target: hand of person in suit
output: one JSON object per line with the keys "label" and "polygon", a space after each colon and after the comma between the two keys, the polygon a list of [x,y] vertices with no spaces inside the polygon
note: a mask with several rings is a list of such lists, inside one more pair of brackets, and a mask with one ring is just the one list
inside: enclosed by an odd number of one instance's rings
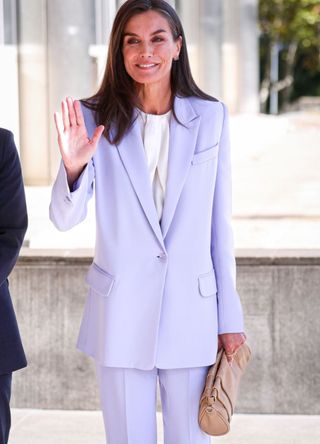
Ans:
{"label": "hand of person in suit", "polygon": [[58,142],[63,162],[66,169],[68,181],[70,187],[78,178],[96,150],[100,138],[104,130],[104,125],[98,126],[95,130],[92,139],[89,138],[87,132],[81,108],[80,101],[67,97],[62,103],[62,116],[57,112],[53,113],[58,136]]}
{"label": "hand of person in suit", "polygon": [[233,356],[238,348],[245,342],[247,338],[245,333],[241,332],[243,333],[226,333],[218,335],[218,351],[223,347],[226,353],[227,359],[228,361],[232,366]]}

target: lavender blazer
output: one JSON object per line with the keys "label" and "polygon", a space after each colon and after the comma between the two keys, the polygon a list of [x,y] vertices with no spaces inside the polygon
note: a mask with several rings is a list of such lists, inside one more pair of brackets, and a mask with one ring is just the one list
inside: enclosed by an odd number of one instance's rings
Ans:
{"label": "lavender blazer", "polygon": [[[192,97],[176,98],[174,104],[179,123],[172,117],[170,124],[170,138],[167,186],[162,218],[159,222],[153,199],[148,169],[139,127],[137,120],[118,145],[110,145],[105,138],[101,139],[94,155],[77,182],[74,191],[70,192],[62,162],[53,188],[50,209],[50,218],[59,230],[68,230],[86,218],[87,204],[95,188],[96,218],[96,244],[94,258],[86,277],[88,292],[77,345],[80,350],[93,357],[102,365],[116,367],[132,367],[141,369],[194,367],[209,365],[215,362],[217,347],[217,334],[244,331],[242,307],[236,288],[236,272],[231,223],[231,180],[228,111],[222,102],[212,102]],[[85,122],[90,138],[95,128],[92,112],[83,106]]]}

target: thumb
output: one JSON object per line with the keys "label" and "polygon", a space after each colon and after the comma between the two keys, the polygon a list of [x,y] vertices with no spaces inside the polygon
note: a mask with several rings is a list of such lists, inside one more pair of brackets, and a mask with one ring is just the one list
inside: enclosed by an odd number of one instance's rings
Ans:
{"label": "thumb", "polygon": [[105,128],[102,124],[95,129],[91,142],[94,145],[96,145],[98,142]]}

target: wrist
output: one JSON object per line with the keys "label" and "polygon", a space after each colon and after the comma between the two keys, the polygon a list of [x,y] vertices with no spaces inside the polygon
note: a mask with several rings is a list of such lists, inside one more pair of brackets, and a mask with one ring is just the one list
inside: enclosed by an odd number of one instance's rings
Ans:
{"label": "wrist", "polygon": [[66,174],[67,176],[67,181],[70,189],[72,192],[72,186],[80,176],[84,169],[85,169],[86,165],[76,168],[69,168],[65,165]]}

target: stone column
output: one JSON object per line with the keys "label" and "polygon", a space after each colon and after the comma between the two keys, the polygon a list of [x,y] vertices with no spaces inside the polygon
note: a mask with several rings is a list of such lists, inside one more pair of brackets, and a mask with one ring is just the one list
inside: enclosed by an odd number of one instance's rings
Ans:
{"label": "stone column", "polygon": [[177,11],[182,22],[186,37],[188,52],[192,73],[195,80],[198,84],[200,81],[200,64],[199,57],[200,59],[199,50],[199,28],[200,14],[198,2],[196,1],[189,2],[183,0],[178,2],[177,3]]}
{"label": "stone column", "polygon": [[259,112],[259,50],[258,27],[258,4],[257,0],[241,0],[240,3],[239,16],[240,20],[239,33],[239,95],[238,110],[241,112],[251,112],[255,113]]}
{"label": "stone column", "polygon": [[50,163],[50,176],[51,180],[56,176],[57,168],[60,161],[60,154],[58,149],[56,132],[53,121],[53,110],[60,110],[60,100],[69,95],[75,98],[84,98],[90,96],[95,90],[94,66],[89,55],[89,45],[95,42],[95,4],[90,0],[82,0],[80,6],[78,0],[56,0],[52,2],[47,2],[48,40],[48,81],[49,85],[48,96],[48,110],[47,114],[49,131]]}
{"label": "stone column", "polygon": [[36,185],[45,185],[50,184],[56,174],[60,159],[60,155],[57,144],[57,138],[53,120],[53,112],[60,109],[60,102],[67,94],[76,98],[82,98],[92,94],[94,87],[94,68],[88,52],[90,44],[95,43],[95,30],[94,3],[90,0],[81,0],[81,8],[78,1],[72,0],[67,1],[61,0],[50,1],[42,0],[20,0],[18,13],[19,21],[19,69],[22,162],[27,184]]}
{"label": "stone column", "polygon": [[223,5],[223,30],[222,57],[222,98],[228,106],[230,112],[235,112],[238,107],[239,81],[239,54],[238,50],[239,40],[239,0],[224,0]]}
{"label": "stone column", "polygon": [[49,177],[48,123],[48,91],[49,87],[47,74],[47,16],[45,0],[20,0],[18,9],[19,49],[19,91],[21,146],[21,157],[26,185],[43,185],[48,183]]}
{"label": "stone column", "polygon": [[3,45],[4,43],[4,22],[3,5],[3,0],[0,0],[0,45]]}
{"label": "stone column", "polygon": [[199,35],[199,62],[200,68],[199,79],[200,87],[206,92],[218,98],[221,96],[221,54],[222,32],[222,0],[200,0]]}
{"label": "stone column", "polygon": [[193,2],[182,0],[176,3],[177,11],[181,19],[186,35],[189,57],[193,76],[199,87],[207,93],[217,97],[221,96],[221,47],[222,25],[222,0],[200,0]]}
{"label": "stone column", "polygon": [[105,69],[107,57],[109,37],[110,35],[115,15],[118,7],[116,0],[108,0],[107,2],[104,0],[95,0],[95,13],[96,35],[96,43],[89,46],[89,54],[93,61],[95,68],[95,72],[94,76],[95,80],[95,88],[98,88],[102,80]]}
{"label": "stone column", "polygon": [[0,0],[0,66],[2,67],[0,77],[0,126],[11,130],[14,134],[18,150],[20,145],[19,126],[19,106],[18,67],[16,21],[16,4],[15,0],[7,1]]}
{"label": "stone column", "polygon": [[258,93],[259,95],[259,68],[257,18],[257,0],[225,0],[223,3],[224,26],[222,52],[222,66],[223,98],[228,105],[231,112],[258,112],[259,108]]}
{"label": "stone column", "polygon": [[95,15],[96,37],[96,45],[104,45],[107,43],[111,30],[114,18],[116,14],[117,8],[117,4],[116,0],[107,0],[109,1],[101,0],[95,0]]}

